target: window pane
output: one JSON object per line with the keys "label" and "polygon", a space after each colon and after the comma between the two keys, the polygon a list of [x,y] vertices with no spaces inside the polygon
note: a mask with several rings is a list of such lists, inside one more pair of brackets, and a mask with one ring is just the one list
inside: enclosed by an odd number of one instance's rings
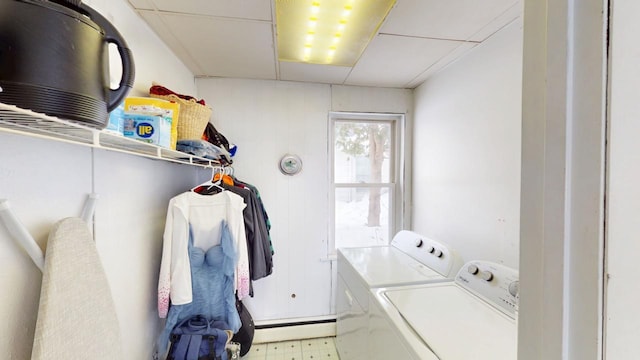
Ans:
{"label": "window pane", "polygon": [[335,194],[335,244],[336,248],[341,247],[347,247],[381,245],[387,245],[389,241],[389,212],[390,196],[388,188],[337,188]]}
{"label": "window pane", "polygon": [[390,162],[392,145],[391,140],[391,124],[387,122],[335,122],[335,172],[335,183],[390,183],[390,172],[391,166]]}

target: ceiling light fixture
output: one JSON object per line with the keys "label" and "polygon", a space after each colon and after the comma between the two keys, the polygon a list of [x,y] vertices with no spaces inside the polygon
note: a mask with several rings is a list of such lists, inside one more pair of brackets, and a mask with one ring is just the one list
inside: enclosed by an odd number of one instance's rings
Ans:
{"label": "ceiling light fixture", "polygon": [[278,51],[280,61],[299,62],[345,66],[353,66],[376,32],[397,0],[276,0],[276,12]]}

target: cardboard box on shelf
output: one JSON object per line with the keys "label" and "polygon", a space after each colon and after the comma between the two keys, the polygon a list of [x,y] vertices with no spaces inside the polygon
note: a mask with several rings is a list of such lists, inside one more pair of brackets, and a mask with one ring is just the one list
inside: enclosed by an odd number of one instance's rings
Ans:
{"label": "cardboard box on shelf", "polygon": [[180,105],[166,100],[148,97],[126,97],[124,104],[124,111],[131,114],[138,114],[162,116],[170,123],[170,135],[169,146],[165,146],[175,150],[177,141],[178,129],[178,118],[180,109]]}
{"label": "cardboard box on shelf", "polygon": [[160,115],[154,115],[140,114],[125,112],[124,115],[124,127],[123,132],[124,136],[167,148],[171,148],[171,121]]}

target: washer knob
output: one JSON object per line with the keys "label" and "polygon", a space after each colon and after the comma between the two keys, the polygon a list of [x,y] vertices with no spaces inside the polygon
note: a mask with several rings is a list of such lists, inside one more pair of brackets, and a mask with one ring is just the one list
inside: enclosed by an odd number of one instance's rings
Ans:
{"label": "washer knob", "polygon": [[510,283],[508,289],[509,292],[512,296],[517,297],[519,293],[519,281],[514,281]]}
{"label": "washer knob", "polygon": [[423,240],[421,239],[416,239],[415,242],[415,246],[419,248],[420,247],[423,245]]}
{"label": "washer knob", "polygon": [[478,267],[475,265],[470,265],[467,269],[468,272],[473,275],[476,275],[479,271]]}
{"label": "washer knob", "polygon": [[433,246],[429,246],[428,245],[427,250],[429,253],[434,253],[435,249]]}
{"label": "washer knob", "polygon": [[480,277],[484,280],[488,282],[492,281],[494,276],[490,271],[483,271],[480,273]]}
{"label": "washer knob", "polygon": [[441,258],[443,256],[443,252],[441,250],[437,249],[436,249],[434,253],[435,256],[439,258]]}

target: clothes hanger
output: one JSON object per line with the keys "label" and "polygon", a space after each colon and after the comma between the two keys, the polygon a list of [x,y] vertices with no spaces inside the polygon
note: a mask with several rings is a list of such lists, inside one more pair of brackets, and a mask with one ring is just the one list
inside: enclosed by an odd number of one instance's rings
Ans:
{"label": "clothes hanger", "polygon": [[[220,192],[225,190],[221,185],[221,181],[215,179],[216,175],[220,174],[220,173],[224,172],[224,168],[219,166],[212,166],[212,174],[208,181],[207,181],[192,188],[190,191],[195,192],[201,194],[211,194]],[[215,192],[210,191],[215,189]]]}
{"label": "clothes hanger", "polygon": [[227,167],[223,167],[223,171],[220,173],[215,174],[213,180],[216,181],[220,182],[221,181],[225,184],[231,186],[235,186],[234,181],[234,180],[230,175],[230,171],[231,173],[230,167],[226,166]]}

